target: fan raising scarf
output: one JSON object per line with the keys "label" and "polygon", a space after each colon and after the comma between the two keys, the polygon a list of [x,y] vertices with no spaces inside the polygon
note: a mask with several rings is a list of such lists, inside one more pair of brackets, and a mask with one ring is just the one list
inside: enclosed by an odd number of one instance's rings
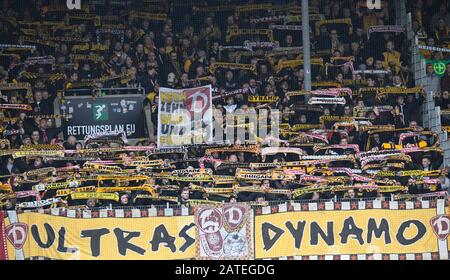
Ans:
{"label": "fan raising scarf", "polygon": [[296,31],[300,31],[302,30],[302,26],[300,25],[279,25],[271,24],[269,27],[269,29],[274,30],[283,30]]}
{"label": "fan raising scarf", "polygon": [[313,97],[308,100],[308,104],[311,105],[331,105],[335,104],[344,105],[346,104],[346,101],[344,97],[333,98],[317,97]]}
{"label": "fan raising scarf", "polygon": [[419,45],[418,48],[423,50],[427,50],[437,52],[450,52],[450,49],[448,48],[435,47],[429,46]]}
{"label": "fan raising scarf", "polygon": [[373,33],[402,33],[406,30],[404,26],[394,25],[375,25],[377,26],[373,26],[369,27],[367,35],[368,39],[370,39],[370,35]]}
{"label": "fan raising scarf", "polygon": [[0,109],[15,110],[22,110],[31,111],[32,109],[31,105],[27,104],[0,104]]}
{"label": "fan raising scarf", "polygon": [[256,18],[250,19],[250,23],[256,24],[261,23],[275,22],[284,20],[287,17],[284,15],[281,15],[277,16],[269,16],[258,18]]}

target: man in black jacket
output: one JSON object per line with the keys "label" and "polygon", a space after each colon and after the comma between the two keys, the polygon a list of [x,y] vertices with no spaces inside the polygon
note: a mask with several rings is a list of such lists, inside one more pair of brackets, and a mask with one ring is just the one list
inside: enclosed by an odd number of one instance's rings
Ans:
{"label": "man in black jacket", "polygon": [[39,129],[41,136],[41,142],[44,144],[48,144],[50,143],[52,139],[57,138],[59,133],[63,132],[62,131],[63,126],[62,126],[58,128],[49,128],[48,125],[48,120],[44,118],[42,120],[41,118],[39,125]]}
{"label": "man in black jacket", "polygon": [[397,98],[397,103],[395,107],[395,121],[396,127],[401,128],[410,126],[409,125],[409,116],[410,116],[408,107],[405,103],[404,98],[404,96],[400,95]]}
{"label": "man in black jacket", "polygon": [[155,91],[155,87],[159,87],[159,76],[156,70],[156,69],[155,65],[149,65],[147,68],[147,72],[140,80],[141,86],[145,88],[145,92],[147,93]]}
{"label": "man in black jacket", "polygon": [[12,157],[8,157],[6,161],[0,167],[0,175],[8,175],[12,174],[15,166],[14,165],[14,159]]}
{"label": "man in black jacket", "polygon": [[34,102],[36,102],[32,105],[33,109],[33,112],[37,115],[52,115],[54,111],[53,107],[54,95],[48,95],[48,91],[46,91],[39,90],[35,92],[34,97]]}
{"label": "man in black jacket", "polygon": [[70,135],[72,136],[68,136],[67,141],[63,143],[64,148],[68,150],[75,150],[76,148],[76,144],[77,144],[75,136],[74,136]]}

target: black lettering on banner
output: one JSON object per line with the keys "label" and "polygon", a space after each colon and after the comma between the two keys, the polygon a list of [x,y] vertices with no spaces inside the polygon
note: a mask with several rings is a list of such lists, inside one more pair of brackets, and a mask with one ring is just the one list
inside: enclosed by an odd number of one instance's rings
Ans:
{"label": "black lettering on banner", "polygon": [[168,125],[163,124],[161,127],[161,133],[164,134],[168,134],[170,129],[170,126]]}
{"label": "black lettering on banner", "polygon": [[98,257],[100,254],[100,242],[101,236],[108,234],[110,232],[109,229],[105,228],[100,228],[102,229],[86,230],[81,231],[81,238],[91,237],[90,243],[91,253],[93,257]]}
{"label": "black lettering on banner", "polygon": [[318,243],[318,237],[319,233],[320,235],[325,242],[330,246],[334,245],[334,237],[333,226],[333,222],[327,222],[327,234],[321,229],[317,222],[312,222],[310,232],[311,230],[311,242],[310,240],[311,245],[317,245]]}
{"label": "black lettering on banner", "polygon": [[[264,250],[267,251],[271,249],[272,247],[285,231],[265,221],[262,225],[262,235],[264,246]],[[273,231],[275,234],[272,239],[270,237],[269,230]]]}
{"label": "black lettering on banner", "polygon": [[384,234],[385,244],[389,244],[391,243],[391,239],[389,229],[389,225],[386,219],[382,218],[380,224],[378,228],[374,218],[370,218],[368,222],[367,233],[367,243],[371,243],[373,235],[377,238],[381,238],[382,235],[384,231]]}
{"label": "black lettering on banner", "polygon": [[181,246],[179,250],[182,252],[185,252],[195,241],[195,239],[191,237],[187,234],[187,231],[191,228],[195,226],[195,223],[191,223],[190,225],[185,225],[181,230],[179,234],[179,237],[183,238],[186,240],[184,244]]}
{"label": "black lettering on banner", "polygon": [[125,256],[126,254],[127,249],[131,250],[141,255],[145,254],[145,249],[142,248],[136,245],[129,242],[132,238],[138,237],[140,236],[140,232],[138,232],[124,231],[119,228],[116,228],[113,230],[117,238],[118,250],[121,255]]}
{"label": "black lettering on banner", "polygon": [[167,244],[165,246],[169,248],[172,252],[176,252],[175,241],[175,237],[171,236],[170,235],[167,230],[163,224],[162,224],[155,228],[153,238],[150,242],[152,251],[154,251],[154,252],[159,250],[159,243],[163,243]]}
{"label": "black lettering on banner", "polygon": [[[422,238],[425,234],[426,233],[426,229],[425,225],[421,222],[417,220],[409,220],[404,222],[400,225],[396,237],[399,243],[403,245],[410,245],[416,242]],[[413,223],[417,228],[417,232],[416,236],[410,239],[406,239],[404,236],[404,231],[412,225]]]}
{"label": "black lettering on banner", "polygon": [[344,222],[343,228],[340,234],[341,238],[341,242],[342,244],[346,244],[348,240],[349,235],[355,235],[360,245],[364,244],[364,241],[362,237],[363,230],[355,225],[354,219],[352,217],[348,217]]}
{"label": "black lettering on banner", "polygon": [[59,236],[58,241],[58,246],[57,250],[60,252],[65,253],[73,253],[77,252],[78,249],[76,248],[71,248],[65,247],[65,236],[66,232],[65,227],[61,227],[58,233]]}
{"label": "black lettering on banner", "polygon": [[51,247],[53,244],[55,240],[56,236],[55,237],[55,232],[50,224],[46,223],[44,223],[44,227],[46,231],[47,236],[47,240],[45,244],[42,242],[37,225],[32,225],[31,227],[31,231],[32,235],[39,247],[46,249]]}
{"label": "black lettering on banner", "polygon": [[295,246],[298,250],[300,248],[303,235],[305,226],[306,225],[306,221],[298,221],[296,230],[293,225],[289,220],[287,223],[286,221],[286,226],[292,235],[295,241]]}

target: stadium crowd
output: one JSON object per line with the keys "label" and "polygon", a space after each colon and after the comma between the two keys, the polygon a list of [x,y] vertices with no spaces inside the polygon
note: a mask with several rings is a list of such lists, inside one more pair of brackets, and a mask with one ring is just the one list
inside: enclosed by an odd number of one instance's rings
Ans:
{"label": "stadium crowd", "polygon": [[[427,92],[443,93],[437,96],[440,104],[447,104],[450,66],[442,78],[437,78],[429,71],[431,83],[424,88],[414,82],[411,70],[411,51],[403,28],[395,25],[395,7],[384,1],[381,9],[368,10],[363,1],[310,1],[310,31],[312,59],[312,91],[305,91],[302,42],[301,9],[296,2],[242,4],[237,1],[207,1],[189,1],[189,5],[175,1],[108,1],[104,4],[83,5],[83,9],[70,11],[58,1],[6,1],[0,6],[0,182],[0,208],[5,209],[47,208],[56,206],[77,207],[136,206],[141,205],[215,203],[223,201],[245,201],[259,206],[273,200],[326,199],[407,199],[446,196],[450,184],[437,134],[422,127],[421,105]],[[158,149],[154,141],[157,132],[159,88],[190,88],[210,84],[213,89],[214,121],[223,126],[225,115],[236,110],[253,111],[278,109],[281,114],[279,148],[267,147],[268,139],[230,145],[192,145],[170,149]],[[54,104],[68,95],[77,95],[87,88],[145,88],[145,109],[150,111],[154,129],[148,129],[148,138],[131,147],[117,135],[94,136],[84,143],[69,135],[65,140],[61,133],[70,119],[55,114]],[[424,36],[428,46],[442,46],[449,29],[448,3],[444,1],[416,1],[413,28]],[[443,56],[430,51],[427,58],[445,60]]]}

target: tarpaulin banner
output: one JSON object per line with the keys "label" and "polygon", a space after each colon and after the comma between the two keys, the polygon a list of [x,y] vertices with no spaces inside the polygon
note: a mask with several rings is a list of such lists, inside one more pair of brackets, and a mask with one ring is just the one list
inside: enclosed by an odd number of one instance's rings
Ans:
{"label": "tarpaulin banner", "polygon": [[237,259],[241,260],[248,259],[253,259],[253,210],[246,204],[227,204],[219,208],[208,206],[201,207],[195,211],[196,235],[196,259],[216,260],[221,259]]}
{"label": "tarpaulin banner", "polygon": [[160,88],[159,92],[158,115],[158,123],[157,144],[159,148],[164,147],[173,147],[192,144],[205,144],[212,135],[212,102],[211,85],[201,87],[188,89],[181,89],[177,90],[168,88]]}
{"label": "tarpaulin banner", "polygon": [[112,96],[96,97],[94,101],[91,96],[81,97],[65,97],[65,103],[61,106],[61,111],[71,116],[63,132],[65,140],[69,136],[75,136],[78,140],[82,140],[88,135],[114,132],[118,133],[124,131],[127,137],[133,139],[146,137],[145,129],[146,121],[144,116],[143,103],[143,96],[139,95],[130,95],[126,96]]}
{"label": "tarpaulin banner", "polygon": [[[443,207],[427,208],[421,207],[422,203],[376,201],[367,203],[369,207],[364,207],[365,202],[322,203],[309,205],[308,203],[295,205],[291,210],[279,214],[268,208],[270,215],[255,215],[255,258],[259,259],[288,257],[323,256],[346,258],[376,254],[393,259],[402,256],[414,259],[423,258],[448,259],[448,238],[450,217],[446,215]],[[336,204],[340,210],[335,210]],[[423,203],[428,205],[428,201]]]}
{"label": "tarpaulin banner", "polygon": [[74,218],[36,213],[26,213],[15,215],[15,211],[10,211],[5,221],[5,234],[7,238],[7,252],[10,260],[36,257],[43,257],[52,259],[73,260],[110,260],[114,259],[129,260],[140,259],[155,260],[191,259],[195,257],[195,225],[193,216],[162,216],[131,218],[120,217],[100,218]]}

